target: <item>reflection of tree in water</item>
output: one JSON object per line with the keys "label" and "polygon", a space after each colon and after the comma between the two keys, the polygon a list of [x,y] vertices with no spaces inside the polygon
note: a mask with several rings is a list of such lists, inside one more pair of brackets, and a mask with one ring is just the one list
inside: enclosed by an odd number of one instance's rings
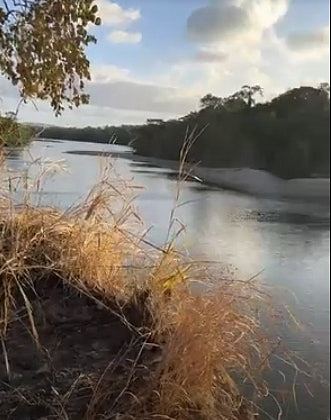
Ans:
{"label": "reflection of tree in water", "polygon": [[19,148],[7,148],[5,154],[6,152],[6,158],[9,160],[21,160],[22,158],[23,149]]}
{"label": "reflection of tree in water", "polygon": [[311,225],[321,225],[325,226],[330,224],[330,220],[328,215],[323,212],[323,214],[307,214],[285,211],[258,211],[254,210],[247,215],[247,219],[251,219],[255,220],[259,222],[276,223],[281,223],[297,225],[305,225],[308,227]]}
{"label": "reflection of tree in water", "polygon": [[130,172],[139,174],[157,177],[160,177],[172,180],[176,180],[178,178],[178,174],[173,172],[157,170],[157,171],[148,170],[140,169],[131,169],[131,171]]}

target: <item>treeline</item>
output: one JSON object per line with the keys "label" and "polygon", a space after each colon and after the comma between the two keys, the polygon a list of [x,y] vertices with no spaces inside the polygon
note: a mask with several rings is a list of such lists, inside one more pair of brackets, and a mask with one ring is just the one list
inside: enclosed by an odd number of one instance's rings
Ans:
{"label": "treeline", "polygon": [[187,157],[189,162],[198,162],[206,166],[229,167],[247,167],[266,170],[285,178],[323,176],[330,176],[330,88],[326,82],[317,87],[303,87],[292,89],[267,102],[257,103],[258,96],[264,96],[261,86],[243,86],[239,91],[228,97],[222,98],[208,94],[200,100],[200,111],[191,113],[181,118],[167,121],[157,120],[149,120],[145,125],[116,127],[108,126],[100,128],[88,127],[82,129],[54,127],[47,128],[43,133],[43,137],[93,142],[109,143],[114,141],[119,144],[133,144],[136,154],[178,161],[184,140],[192,134],[200,133],[191,148]]}
{"label": "treeline", "polygon": [[302,87],[290,90],[266,103],[256,103],[257,95],[262,95],[262,89],[258,86],[245,86],[239,91],[227,98],[220,98],[209,94],[202,98],[200,110],[177,120],[173,120],[155,124],[146,124],[133,130],[136,137],[134,146],[138,154],[173,160],[179,159],[183,141],[193,129],[199,134],[188,155],[188,160],[208,166],[229,167],[247,167],[267,170],[283,178],[322,176],[330,176],[330,117],[329,84],[322,84],[318,88]]}
{"label": "treeline", "polygon": [[85,142],[108,143],[113,143],[125,145],[129,144],[131,137],[130,127],[126,126],[114,127],[116,126],[94,127],[90,127],[90,126],[82,128],[68,127],[62,127],[52,126],[45,129],[42,134],[42,137],[63,140],[69,140]]}

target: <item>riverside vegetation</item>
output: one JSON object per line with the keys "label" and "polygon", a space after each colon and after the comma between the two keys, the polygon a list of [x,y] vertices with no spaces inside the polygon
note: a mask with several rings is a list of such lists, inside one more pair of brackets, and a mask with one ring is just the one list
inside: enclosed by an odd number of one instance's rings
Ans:
{"label": "riverside vegetation", "polygon": [[[4,152],[1,156],[0,179],[0,417],[11,419],[112,419],[219,419],[248,420],[264,414],[260,404],[269,393],[264,374],[271,370],[272,359],[284,350],[277,335],[266,333],[266,318],[274,325],[275,318],[282,317],[282,311],[265,307],[270,298],[256,279],[239,280],[224,274],[211,263],[195,261],[183,256],[174,244],[176,234],[161,248],[145,240],[144,227],[131,201],[135,188],[120,179],[112,179],[107,171],[102,179],[87,195],[86,199],[63,212],[53,208],[40,207],[33,198],[42,188],[42,183],[50,169],[41,169],[39,176],[31,179],[29,170],[24,174],[7,171]],[[185,146],[181,153],[183,165],[193,143]],[[296,360],[293,365],[297,373],[301,371]],[[174,212],[169,231],[174,224]]]}
{"label": "riverside vegetation", "polygon": [[[62,212],[55,208],[41,207],[33,199],[40,191],[48,169],[41,168],[40,176],[31,179],[29,172],[12,174],[7,168],[2,147],[0,176],[0,417],[11,419],[172,419],[221,419],[246,420],[261,412],[259,405],[263,396],[270,395],[263,376],[276,352],[282,349],[276,334],[267,334],[261,323],[281,316],[269,303],[263,312],[263,302],[269,298],[254,279],[234,280],[208,264],[189,260],[176,249],[172,239],[161,248],[146,241],[144,229],[132,203],[133,188],[122,180],[111,178],[106,174],[81,203],[73,206]],[[23,100],[33,99],[48,100],[56,115],[62,112],[64,105],[72,106],[88,103],[83,83],[90,78],[89,64],[84,48],[97,40],[88,31],[93,24],[99,25],[98,8],[93,0],[32,0],[28,2],[4,2],[0,6],[0,71],[17,87]],[[20,126],[14,120],[4,120],[7,129],[1,129],[2,145],[18,141]],[[192,160],[193,147],[182,154]],[[17,134],[8,136],[12,127]],[[249,95],[247,104],[254,104]]]}
{"label": "riverside vegetation", "polygon": [[0,147],[4,146],[11,147],[18,147],[25,146],[32,138],[34,134],[36,134],[35,130],[31,127],[23,124],[18,123],[13,116],[0,116]]}
{"label": "riverside vegetation", "polygon": [[[121,179],[112,179],[106,174],[81,203],[63,212],[52,208],[42,208],[32,204],[30,192],[41,190],[47,170],[42,170],[38,179],[28,181],[29,177],[13,177],[2,167],[0,207],[0,333],[2,348],[0,367],[0,418],[20,419],[25,416],[32,418],[87,419],[249,419],[259,412],[259,399],[268,394],[263,376],[276,350],[280,352],[280,341],[264,331],[259,317],[267,296],[254,278],[243,282],[224,275],[205,264],[187,259],[176,249],[172,240],[160,248],[145,240],[142,225],[131,200],[134,188]],[[19,202],[15,202],[15,191],[21,191]],[[266,315],[272,317],[277,313],[269,308]],[[199,293],[193,291],[198,283],[201,289]]]}
{"label": "riverside vegetation", "polygon": [[258,86],[245,86],[238,92],[226,98],[217,97],[210,94],[201,99],[200,110],[189,114],[181,118],[167,121],[153,121],[140,126],[70,128],[48,127],[42,135],[48,138],[98,142],[115,141],[120,144],[131,144],[137,154],[171,160],[179,160],[183,140],[189,131],[201,132],[187,157],[189,162],[214,167],[249,167],[253,169],[262,169],[284,178],[312,177],[316,176],[329,177],[330,171],[330,109],[329,86],[326,82],[316,88],[307,86],[290,90],[264,103],[258,103],[255,96],[263,90]]}

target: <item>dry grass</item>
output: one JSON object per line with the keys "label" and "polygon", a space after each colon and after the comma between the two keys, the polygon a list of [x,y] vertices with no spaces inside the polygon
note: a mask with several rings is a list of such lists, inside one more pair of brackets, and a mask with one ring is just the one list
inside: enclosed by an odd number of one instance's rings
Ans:
{"label": "dry grass", "polygon": [[[18,207],[8,192],[3,190],[0,205],[0,330],[4,355],[10,371],[10,355],[6,354],[6,339],[17,319],[23,320],[41,351],[45,347],[40,337],[34,300],[43,284],[48,285],[53,281],[61,281],[66,289],[74,290],[96,302],[121,320],[132,332],[131,340],[115,357],[109,360],[103,372],[87,377],[79,375],[74,378],[70,388],[65,395],[58,395],[52,399],[53,418],[71,418],[65,404],[75,396],[74,389],[93,389],[85,408],[84,419],[100,419],[248,419],[252,414],[252,407],[242,394],[241,384],[248,383],[259,394],[265,392],[261,374],[267,366],[272,344],[262,330],[257,314],[264,298],[254,281],[241,281],[222,278],[221,274],[201,264],[186,260],[168,244],[163,250],[147,242],[143,235],[137,233],[140,222],[128,197],[128,187],[123,184],[117,185],[105,176],[82,203],[64,212],[51,208],[32,206],[26,198]],[[130,307],[139,307],[140,323],[133,322],[127,314]],[[198,281],[203,287],[203,293],[194,293],[191,284]],[[116,370],[126,359],[125,374],[117,375]],[[156,357],[151,357],[151,348],[157,348]],[[143,377],[139,376],[143,366],[145,370]]]}

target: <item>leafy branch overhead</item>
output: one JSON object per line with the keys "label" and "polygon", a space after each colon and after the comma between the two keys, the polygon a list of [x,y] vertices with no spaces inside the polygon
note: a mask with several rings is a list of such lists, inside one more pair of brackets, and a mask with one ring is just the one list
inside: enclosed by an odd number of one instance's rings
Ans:
{"label": "leafy branch overhead", "polygon": [[96,43],[96,38],[88,32],[92,25],[101,25],[101,19],[97,16],[98,8],[94,0],[0,0],[0,73],[7,77],[13,84],[18,86],[21,97],[25,100],[29,98],[47,100],[49,101],[56,115],[60,114],[67,104],[70,108],[88,103],[89,98],[84,89],[85,82],[90,79],[89,62],[85,53],[86,47],[91,43]]}

